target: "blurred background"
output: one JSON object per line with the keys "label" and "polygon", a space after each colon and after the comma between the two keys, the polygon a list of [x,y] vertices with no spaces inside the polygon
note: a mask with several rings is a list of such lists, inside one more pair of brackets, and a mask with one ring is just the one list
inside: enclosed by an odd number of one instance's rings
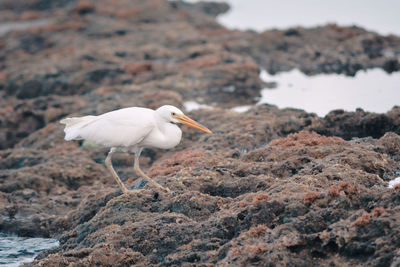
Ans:
{"label": "blurred background", "polygon": [[[306,27],[314,27],[324,25],[330,23],[335,23],[344,26],[350,26],[354,25],[365,28],[383,35],[393,34],[400,35],[400,22],[397,11],[400,7],[400,3],[394,0],[370,1],[357,0],[349,1],[342,0],[334,1],[303,0],[297,1],[291,0],[278,2],[269,0],[251,0],[247,1],[237,0],[226,0],[225,2],[232,6],[230,10],[218,18],[219,21],[228,27],[244,30],[251,29],[251,30],[262,31],[275,28],[281,29],[299,26]],[[197,1],[188,1],[191,2],[199,2]]]}
{"label": "blurred background", "polygon": [[[316,0],[294,1],[283,1],[255,0],[244,1],[240,0],[227,0],[232,9],[218,17],[218,21],[230,29],[249,30],[260,32],[273,29],[284,29],[298,27],[316,27],[328,24],[335,24],[348,27],[357,26],[382,35],[400,35],[400,20],[397,12],[400,8],[400,2],[395,0],[373,1],[364,1],[360,0],[350,1],[341,0],[337,1],[320,1]],[[276,82],[278,90],[263,90],[260,103],[269,103],[284,107],[294,107],[304,109],[309,112],[315,112],[320,116],[324,116],[333,109],[342,109],[350,111],[360,108],[368,111],[379,112],[386,112],[396,105],[400,105],[400,73],[389,74],[380,69],[371,69],[367,71],[358,72],[351,77],[331,74],[327,75],[323,74],[308,76],[296,70],[290,71],[272,76],[263,71],[261,77],[266,82]],[[234,110],[244,111],[247,107],[239,107]],[[334,90],[335,94],[331,94]]]}

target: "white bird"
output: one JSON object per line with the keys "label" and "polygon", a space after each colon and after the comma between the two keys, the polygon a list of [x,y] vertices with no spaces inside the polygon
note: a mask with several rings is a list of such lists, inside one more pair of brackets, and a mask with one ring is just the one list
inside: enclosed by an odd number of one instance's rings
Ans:
{"label": "white bird", "polygon": [[208,133],[212,133],[209,129],[186,116],[182,111],[175,107],[170,105],[165,105],[155,110],[138,107],[133,107],[116,110],[97,116],[90,116],[66,118],[59,122],[65,125],[65,140],[79,140],[83,139],[91,142],[111,148],[105,160],[105,164],[117,182],[123,193],[131,192],[125,186],[113,168],[111,158],[113,153],[118,149],[125,151],[131,151],[135,153],[134,169],[137,174],[154,186],[163,190],[169,192],[169,189],[162,186],[154,181],[143,172],[139,166],[139,158],[143,148],[153,147],[167,149],[173,148],[180,143],[182,132],[177,125],[180,122]]}

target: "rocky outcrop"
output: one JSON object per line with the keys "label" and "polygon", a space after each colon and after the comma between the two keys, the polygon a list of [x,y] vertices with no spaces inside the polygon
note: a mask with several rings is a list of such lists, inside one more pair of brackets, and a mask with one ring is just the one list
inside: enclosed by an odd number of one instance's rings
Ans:
{"label": "rocky outcrop", "polygon": [[346,141],[337,137],[324,137],[312,132],[302,131],[257,147],[239,158],[232,148],[205,150],[199,150],[196,144],[181,151],[165,154],[149,170],[157,181],[174,190],[174,194],[159,193],[150,188],[145,188],[130,196],[121,195],[111,199],[109,193],[84,204],[65,219],[73,226],[60,237],[61,246],[40,256],[35,264],[49,265],[66,263],[81,265],[131,265],[181,265],[199,263],[246,266],[259,263],[281,265],[307,265],[311,263],[321,265],[367,264],[374,266],[389,264],[395,258],[396,237],[399,233],[398,190],[388,189],[386,183],[400,168],[398,149],[400,145],[400,136],[391,132],[378,140],[369,138]]}
{"label": "rocky outcrop", "polygon": [[[180,265],[210,264],[225,265],[308,265],[335,266],[358,265],[385,266],[398,263],[399,189],[387,189],[387,182],[400,174],[400,119],[398,106],[383,115],[358,110],[354,112],[333,111],[323,118],[295,109],[281,109],[268,105],[254,105],[264,84],[259,78],[260,69],[264,68],[271,73],[297,68],[308,74],[324,72],[353,75],[357,70],[378,67],[390,72],[399,70],[396,57],[400,52],[400,38],[393,36],[382,36],[354,27],[349,28],[332,25],[310,29],[273,30],[262,33],[231,31],[218,24],[214,17],[227,9],[226,4],[207,3],[189,4],[178,1],[31,1],[27,4],[7,0],[0,3],[0,26],[17,27],[0,33],[0,231],[26,236],[56,237],[61,241],[59,247],[41,254],[31,266],[75,265],[79,266]],[[65,142],[59,120],[68,115],[98,114],[122,107],[143,106],[155,108],[166,103],[183,108],[183,103],[191,99],[215,108],[192,111],[189,115],[214,131],[211,136],[183,126],[183,139],[180,145],[169,151],[150,149],[143,151],[140,166],[157,181],[173,190],[172,194],[162,193],[136,179],[133,169],[133,156],[127,153],[116,154],[112,162],[127,186],[139,189],[135,195],[123,196],[104,165],[107,149],[83,142]],[[237,105],[253,105],[246,113],[234,113],[229,108]]]}

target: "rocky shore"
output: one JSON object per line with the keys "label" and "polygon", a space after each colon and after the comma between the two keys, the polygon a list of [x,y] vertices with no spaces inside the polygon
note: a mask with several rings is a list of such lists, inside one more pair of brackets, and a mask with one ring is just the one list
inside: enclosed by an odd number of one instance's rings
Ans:
{"label": "rocky shore", "polygon": [[[386,184],[400,174],[400,106],[384,114],[366,112],[360,109],[354,112],[332,111],[323,118],[297,109],[280,109],[270,105],[254,105],[265,85],[258,76],[261,68],[273,73],[297,68],[307,74],[334,73],[353,75],[359,70],[379,67],[389,72],[399,71],[400,37],[382,36],[360,28],[331,25],[310,29],[298,28],[266,31],[261,33],[228,30],[216,22],[215,16],[227,10],[228,5],[220,3],[188,3],[171,1],[102,0],[98,1],[26,1],[2,0],[0,7],[0,231],[25,236],[58,238],[61,246],[40,254],[30,266],[214,266],[311,266],[400,266],[400,187],[388,188]],[[183,109],[185,101],[195,101],[215,107],[189,112],[190,116],[213,130],[212,136],[184,127],[182,143],[172,150],[147,149],[141,158],[141,166],[152,177],[175,193],[167,194],[145,185],[136,195],[124,196],[104,165],[107,149],[80,142],[64,142],[62,125],[57,122],[68,115],[98,114],[118,108],[132,106],[158,107],[168,103]],[[133,156],[126,153],[115,154],[113,163],[126,185],[140,187],[133,169]],[[239,105],[253,105],[246,113],[233,112],[230,108]]]}

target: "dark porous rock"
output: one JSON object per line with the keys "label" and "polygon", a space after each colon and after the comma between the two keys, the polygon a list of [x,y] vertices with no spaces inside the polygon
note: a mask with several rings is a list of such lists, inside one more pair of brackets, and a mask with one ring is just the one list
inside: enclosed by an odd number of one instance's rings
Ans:
{"label": "dark porous rock", "polygon": [[28,2],[21,0],[5,0],[0,2],[0,9],[10,9],[14,11],[19,12],[27,10],[46,10],[65,7],[66,6],[75,1],[76,0],[56,0],[52,1],[40,0],[33,0]]}
{"label": "dark porous rock", "polygon": [[[351,27],[343,27],[333,24],[330,25],[308,29],[300,27],[289,29],[283,32],[275,30],[262,32],[260,35],[249,33],[252,38],[250,53],[264,69],[271,73],[286,71],[296,68],[309,75],[321,73],[342,73],[353,77],[358,71],[377,67],[382,68],[390,73],[399,69],[400,65],[395,55],[399,53],[400,38],[392,35],[384,37],[355,26]],[[234,42],[229,42],[229,46],[235,51],[239,49],[243,52],[243,48],[236,39]]]}
{"label": "dark porous rock", "polygon": [[337,137],[325,137],[312,132],[302,131],[284,138],[275,139],[268,144],[252,150],[239,158],[226,156],[232,148],[206,150],[192,149],[199,146],[194,143],[180,152],[169,152],[156,162],[149,171],[157,181],[170,187],[176,194],[157,193],[146,187],[135,194],[119,196],[107,201],[111,196],[93,196],[65,219],[72,227],[60,236],[60,248],[41,255],[34,265],[58,264],[65,263],[81,265],[103,264],[170,265],[184,265],[196,262],[223,265],[248,265],[257,262],[276,264],[301,264],[336,265],[372,263],[390,263],[394,257],[393,251],[396,246],[396,237],[399,231],[398,192],[386,188],[387,174],[394,174],[400,167],[400,160],[383,152],[383,147],[392,147],[400,142],[400,137],[392,132],[379,140],[368,138],[357,141],[346,141]]}
{"label": "dark porous rock", "polygon": [[354,112],[346,112],[342,110],[336,110],[329,113],[322,119],[310,126],[308,129],[315,131],[321,134],[339,136],[347,140],[353,137],[366,137],[370,136],[376,138],[383,136],[387,132],[400,132],[400,107],[393,107],[390,111],[385,114],[381,114],[366,112],[361,109],[358,109]]}
{"label": "dark porous rock", "polygon": [[[353,75],[361,69],[381,68],[390,73],[399,70],[400,39],[396,36],[383,36],[360,28],[328,25],[307,29],[300,27],[262,32],[230,30],[217,23],[216,16],[229,9],[225,3],[190,3],[160,0],[148,1],[132,0],[16,1],[0,1],[0,26],[9,21],[29,25],[0,34],[0,231],[25,236],[58,238],[60,246],[39,254],[34,262],[25,264],[29,266],[300,266],[388,266],[399,264],[400,187],[388,188],[388,182],[400,175],[400,109],[396,106],[386,113],[332,111],[324,117],[293,108],[281,109],[268,104],[256,105],[262,88],[269,86],[258,77],[262,69],[272,73],[298,68],[306,74],[337,73]],[[129,153],[115,153],[113,165],[127,187],[136,191],[124,196],[104,164],[108,149],[83,141],[66,142],[60,120],[65,117],[95,115],[121,108],[136,106],[155,108],[166,104],[177,106],[194,119],[209,127],[214,133],[206,134],[184,125],[181,144],[171,150],[145,149],[140,159],[142,170],[173,193],[160,192],[138,178],[133,168],[134,156]],[[195,101],[208,107],[192,111],[186,104]],[[251,107],[244,113],[235,112],[230,108],[245,105]]]}
{"label": "dark porous rock", "polygon": [[221,2],[204,2],[202,1],[190,4],[183,1],[171,1],[170,3],[173,8],[187,10],[187,12],[199,11],[199,12],[214,16],[217,16],[224,13],[228,11],[230,7],[227,3]]}
{"label": "dark porous rock", "polygon": [[0,159],[1,179],[0,188],[2,205],[0,211],[0,230],[4,232],[12,232],[24,236],[51,236],[65,227],[59,223],[60,219],[76,208],[81,200],[87,196],[84,192],[89,188],[101,188],[110,181],[105,168],[75,149],[75,145],[67,144],[47,151],[35,149],[25,149],[3,150]]}

